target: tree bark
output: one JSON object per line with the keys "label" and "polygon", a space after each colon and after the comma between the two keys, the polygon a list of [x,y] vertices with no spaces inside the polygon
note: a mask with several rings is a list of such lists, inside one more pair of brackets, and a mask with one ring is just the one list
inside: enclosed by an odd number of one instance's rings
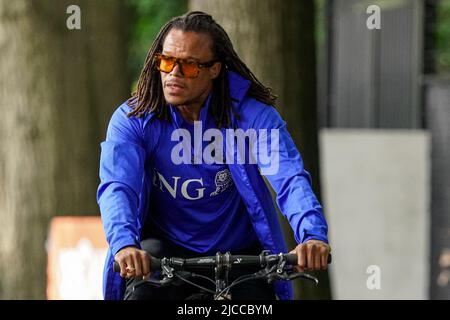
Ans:
{"label": "tree bark", "polygon": [[[99,143],[103,139],[108,119],[115,108],[129,96],[129,81],[126,71],[126,47],[124,43],[124,9],[121,1],[81,0],[40,1],[18,0],[12,1],[0,0],[0,113],[0,215],[3,225],[0,235],[0,299],[44,299],[46,295],[46,257],[45,244],[50,218],[56,215],[98,215],[98,210],[95,198],[98,178]],[[65,12],[69,5],[78,5],[81,10],[81,30],[68,30],[66,20],[71,15]]]}
{"label": "tree bark", "polygon": [[[210,13],[217,22],[222,25],[229,35],[240,57],[261,81],[272,88],[279,97],[277,107],[286,121],[289,130],[303,158],[306,170],[312,174],[314,191],[320,200],[320,190],[317,111],[316,100],[316,62],[314,33],[315,29],[314,19],[315,15],[314,1],[282,0],[229,0],[225,1],[211,0],[190,0],[190,10],[198,10]],[[312,285],[302,282],[296,286],[296,298],[306,299],[311,298],[329,299],[331,297],[329,280],[327,272],[317,272],[320,282],[320,286],[316,288]],[[281,218],[290,249],[296,245],[292,235],[292,231],[285,218]]]}

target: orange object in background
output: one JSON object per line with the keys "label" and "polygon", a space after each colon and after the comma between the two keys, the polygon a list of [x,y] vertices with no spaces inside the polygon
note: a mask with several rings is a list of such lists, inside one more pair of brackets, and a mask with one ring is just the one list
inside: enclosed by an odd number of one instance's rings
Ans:
{"label": "orange object in background", "polygon": [[94,300],[103,298],[102,291],[103,269],[106,253],[108,248],[101,222],[101,218],[98,216],[83,217],[54,217],[51,222],[47,246],[48,255],[47,274],[47,299],[53,300],[58,299],[79,299]]}

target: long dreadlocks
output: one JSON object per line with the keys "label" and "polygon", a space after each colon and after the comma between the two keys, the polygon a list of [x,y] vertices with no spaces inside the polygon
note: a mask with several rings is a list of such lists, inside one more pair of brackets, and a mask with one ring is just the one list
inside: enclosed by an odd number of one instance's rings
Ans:
{"label": "long dreadlocks", "polygon": [[251,82],[248,95],[268,105],[274,105],[277,97],[271,93],[271,89],[264,86],[241,60],[236,53],[230,39],[224,29],[208,14],[198,11],[193,11],[181,16],[173,18],[162,27],[151,47],[145,60],[144,67],[140,75],[137,88],[128,102],[134,109],[127,115],[140,117],[147,113],[154,112],[158,119],[170,120],[163,93],[160,74],[156,68],[154,56],[162,51],[163,43],[167,34],[172,29],[205,33],[209,35],[212,41],[212,48],[214,56],[222,63],[222,68],[217,78],[213,80],[213,90],[210,111],[218,128],[230,127],[231,100],[226,69],[236,72]]}

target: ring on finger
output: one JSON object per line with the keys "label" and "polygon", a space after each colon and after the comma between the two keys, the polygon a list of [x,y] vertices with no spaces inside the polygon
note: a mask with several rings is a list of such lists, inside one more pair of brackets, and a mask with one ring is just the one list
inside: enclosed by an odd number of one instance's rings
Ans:
{"label": "ring on finger", "polygon": [[133,267],[131,267],[127,266],[126,269],[128,273],[131,273],[135,271],[136,269]]}

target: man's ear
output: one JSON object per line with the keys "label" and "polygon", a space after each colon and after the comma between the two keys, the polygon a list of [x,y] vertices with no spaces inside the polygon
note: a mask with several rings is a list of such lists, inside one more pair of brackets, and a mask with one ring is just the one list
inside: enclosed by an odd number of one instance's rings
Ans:
{"label": "man's ear", "polygon": [[217,78],[220,73],[221,69],[221,62],[216,62],[212,67],[211,65],[210,72],[211,70],[212,79],[213,79]]}

